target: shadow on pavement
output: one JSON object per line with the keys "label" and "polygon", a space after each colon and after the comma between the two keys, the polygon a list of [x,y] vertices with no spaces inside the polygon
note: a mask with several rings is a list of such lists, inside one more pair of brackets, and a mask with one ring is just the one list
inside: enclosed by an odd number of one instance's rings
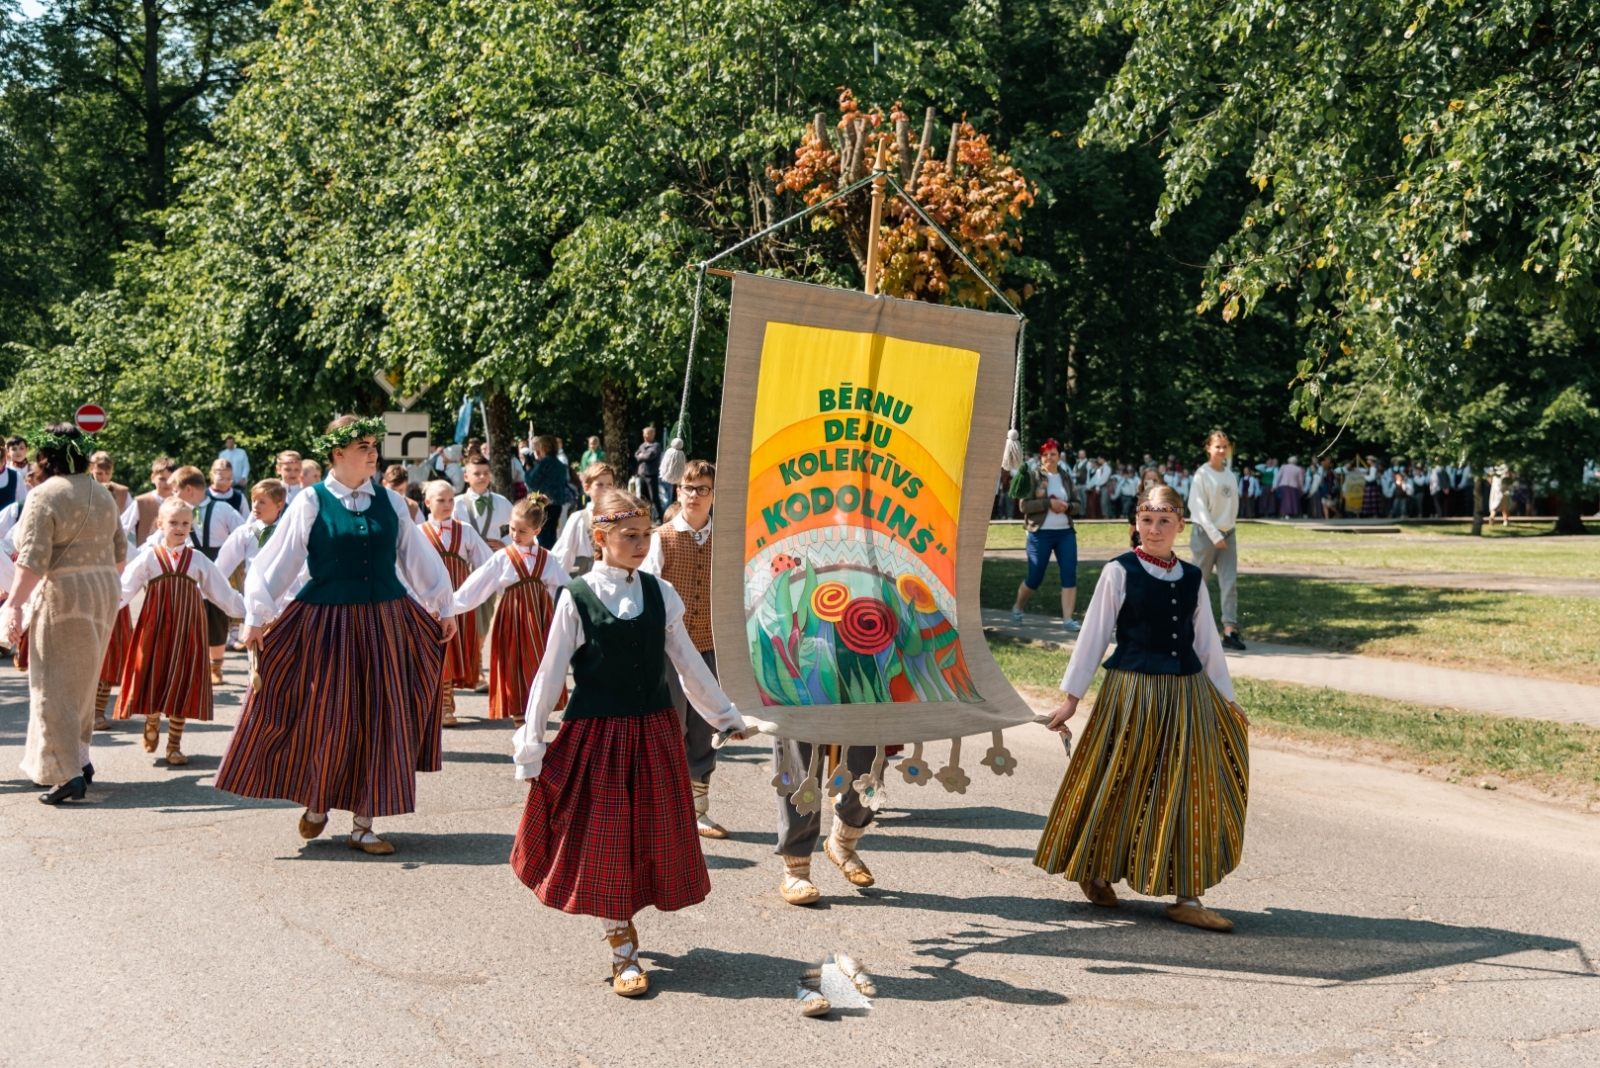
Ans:
{"label": "shadow on pavement", "polygon": [[906,827],[947,827],[958,826],[989,830],[1042,830],[1047,822],[1044,814],[991,806],[973,806],[956,808],[932,808],[911,810],[887,808],[881,812],[875,822],[877,830],[891,831]]}
{"label": "shadow on pavement", "polygon": [[[789,995],[803,967],[799,961],[764,954],[728,952],[701,947],[680,956],[642,950],[639,955],[648,962],[652,971],[652,989],[664,993],[692,993],[707,997],[730,999],[771,999],[776,994]],[[927,969],[927,974],[917,978],[891,977],[873,974],[881,998],[931,1002],[959,1000],[976,997],[1010,1004],[1058,1005],[1069,1000],[1059,993],[1015,987],[1000,981],[976,978],[959,972],[952,966]]]}
{"label": "shadow on pavement", "polygon": [[1238,925],[1232,934],[1220,935],[1178,926],[1165,918],[1163,901],[1129,900],[1114,914],[1086,904],[997,897],[956,899],[940,895],[884,892],[865,901],[944,912],[965,912],[1007,921],[1026,920],[1052,923],[1052,929],[1017,935],[979,923],[950,936],[919,941],[919,954],[953,963],[973,954],[1029,955],[1106,962],[1120,975],[1131,969],[1189,968],[1249,975],[1350,982],[1408,974],[1530,951],[1561,952],[1577,948],[1573,941],[1498,929],[1456,927],[1429,921],[1355,916],[1284,909],[1249,914],[1223,909]]}
{"label": "shadow on pavement", "polygon": [[275,858],[281,861],[395,863],[411,868],[428,865],[483,866],[508,865],[515,835],[496,833],[449,833],[433,834],[387,830],[380,816],[375,830],[394,845],[396,853],[386,856],[371,856],[349,848],[347,839],[349,828],[348,816],[340,812],[334,816],[335,824],[319,838],[304,842],[297,852]]}

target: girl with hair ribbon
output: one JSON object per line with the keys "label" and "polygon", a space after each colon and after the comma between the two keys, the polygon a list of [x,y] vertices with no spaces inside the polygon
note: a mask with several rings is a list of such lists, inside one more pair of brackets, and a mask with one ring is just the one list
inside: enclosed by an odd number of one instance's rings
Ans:
{"label": "girl with hair ribbon", "polygon": [[[520,878],[546,906],[600,918],[612,953],[613,991],[628,998],[646,993],[650,983],[639,961],[634,915],[648,905],[667,912],[693,905],[705,899],[711,886],[700,846],[681,725],[664,673],[669,660],[690,700],[712,726],[742,740],[750,730],[686,634],[683,601],[668,583],[639,570],[648,553],[651,531],[649,504],[631,494],[613,489],[598,496],[593,517],[596,566],[569,584],[554,613],[547,648],[527,699],[525,724],[512,736],[517,778],[532,781],[510,862]],[[545,721],[563,693],[569,665],[575,682],[556,738],[545,747]]]}
{"label": "girl with hair ribbon", "polygon": [[1201,905],[1199,897],[1237,865],[1242,851],[1248,789],[1248,721],[1237,704],[1200,570],[1174,556],[1173,542],[1183,528],[1183,501],[1175,490],[1162,484],[1144,492],[1136,509],[1133,548],[1104,567],[1060,688],[1068,695],[1050,718],[1050,730],[1066,731],[1113,635],[1117,642],[1082,739],[1061,785],[1035,857],[1037,867],[1077,882],[1090,902],[1109,909],[1120,904],[1111,884],[1123,880],[1141,894],[1177,897],[1165,913],[1176,922],[1214,931],[1231,931],[1233,921]]}

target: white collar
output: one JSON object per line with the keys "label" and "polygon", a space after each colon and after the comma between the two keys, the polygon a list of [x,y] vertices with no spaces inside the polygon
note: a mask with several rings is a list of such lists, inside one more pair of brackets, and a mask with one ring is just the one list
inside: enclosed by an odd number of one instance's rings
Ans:
{"label": "white collar", "polygon": [[689,525],[681,512],[674,516],[670,525],[675,531],[691,533],[695,537],[697,544],[703,545],[706,539],[710,536],[713,522],[709,519],[704,527],[698,530]]}
{"label": "white collar", "polygon": [[480,494],[470,489],[466,489],[462,495],[465,498],[475,500],[481,498],[493,498],[498,496],[492,489],[484,493]]}
{"label": "white collar", "polygon": [[323,479],[322,483],[330,493],[340,500],[346,501],[366,495],[374,495],[374,487],[370,480],[363,480],[357,487],[348,487],[331,474]]}
{"label": "white collar", "polygon": [[639,572],[604,564],[596,563],[587,574],[602,580],[612,585],[625,585],[632,584],[634,576]]}

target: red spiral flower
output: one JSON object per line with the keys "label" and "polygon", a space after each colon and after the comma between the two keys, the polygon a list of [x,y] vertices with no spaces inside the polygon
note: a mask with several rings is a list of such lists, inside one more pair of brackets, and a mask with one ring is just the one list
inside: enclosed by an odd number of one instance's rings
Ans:
{"label": "red spiral flower", "polygon": [[898,625],[895,615],[882,601],[872,598],[855,598],[848,604],[842,618],[836,625],[840,639],[848,649],[861,655],[874,656],[889,646],[896,636]]}

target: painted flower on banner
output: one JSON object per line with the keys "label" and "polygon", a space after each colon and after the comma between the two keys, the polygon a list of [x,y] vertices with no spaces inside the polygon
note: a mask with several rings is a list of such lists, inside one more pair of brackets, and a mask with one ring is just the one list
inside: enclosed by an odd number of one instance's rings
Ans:
{"label": "painted flower on banner", "polygon": [[851,593],[848,587],[840,582],[826,582],[817,586],[811,598],[811,610],[821,620],[832,623],[837,623],[843,618],[847,606],[851,599]]}
{"label": "painted flower on banner", "polygon": [[851,651],[866,656],[873,656],[889,647],[893,642],[898,629],[897,617],[882,601],[871,598],[856,598],[849,603],[838,625],[840,641]]}

